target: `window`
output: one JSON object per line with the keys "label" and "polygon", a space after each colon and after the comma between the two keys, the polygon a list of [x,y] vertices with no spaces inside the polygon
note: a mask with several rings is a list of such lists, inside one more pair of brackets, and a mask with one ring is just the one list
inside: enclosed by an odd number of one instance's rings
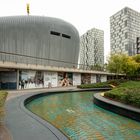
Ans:
{"label": "window", "polygon": [[125,28],[127,25],[127,20],[125,20]]}
{"label": "window", "polygon": [[129,56],[132,56],[132,50],[130,48],[128,51]]}
{"label": "window", "polygon": [[125,44],[125,50],[128,51],[128,44]]}
{"label": "window", "polygon": [[140,37],[137,37],[137,43],[140,43]]}
{"label": "window", "polygon": [[128,37],[128,33],[126,31],[125,35],[125,39],[129,38]]}
{"label": "window", "polygon": [[60,33],[59,32],[51,31],[50,30],[50,34],[58,36],[60,36]]}
{"label": "window", "polygon": [[127,14],[127,8],[124,9],[124,14]]}
{"label": "window", "polygon": [[63,37],[70,39],[71,37],[71,36],[64,34],[62,34],[62,38]]}

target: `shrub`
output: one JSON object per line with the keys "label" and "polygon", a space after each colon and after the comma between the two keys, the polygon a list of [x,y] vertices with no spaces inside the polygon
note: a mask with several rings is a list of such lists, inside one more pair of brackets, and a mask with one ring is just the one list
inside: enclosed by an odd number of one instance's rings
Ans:
{"label": "shrub", "polygon": [[116,88],[110,91],[105,92],[104,95],[106,97],[122,102],[127,104],[137,106],[135,107],[140,107],[140,82],[136,81],[138,82],[134,81],[128,81],[130,82],[126,82],[121,84]]}
{"label": "shrub", "polygon": [[122,83],[126,82],[128,80],[122,79],[118,79],[114,80],[110,80],[106,83],[111,84],[113,84],[111,85],[117,86],[121,84]]}
{"label": "shrub", "polygon": [[81,89],[88,88],[111,88],[111,86],[106,82],[103,82],[101,83],[88,84],[83,84],[76,87],[81,88],[83,88]]}

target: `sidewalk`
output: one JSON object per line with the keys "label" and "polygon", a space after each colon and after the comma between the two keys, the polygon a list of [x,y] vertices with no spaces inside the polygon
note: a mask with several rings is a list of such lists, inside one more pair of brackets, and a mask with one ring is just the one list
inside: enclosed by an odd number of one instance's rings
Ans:
{"label": "sidewalk", "polygon": [[[37,116],[30,116],[30,112],[28,111],[23,110],[21,106],[21,102],[23,102],[23,99],[27,97],[35,94],[47,92],[52,91],[50,92],[61,91],[69,91],[78,89],[75,87],[59,87],[57,88],[52,88],[34,89],[16,90],[10,90],[8,91],[8,95],[6,103],[6,108],[5,125],[7,128],[7,129],[4,127],[1,128],[0,134],[0,140],[42,140],[67,140],[67,139],[60,131],[49,124],[45,121],[39,118],[36,119]],[[4,138],[2,139],[1,138],[2,136]],[[11,136],[9,135],[10,133],[11,135]],[[9,129],[9,134],[8,132]]]}
{"label": "sidewalk", "polygon": [[17,90],[8,90],[8,95],[7,100],[20,96],[27,94],[33,93],[37,93],[41,92],[39,93],[44,92],[54,91],[58,91],[73,90],[78,88],[74,86],[70,86],[72,87],[62,87],[48,88],[43,88],[31,89]]}

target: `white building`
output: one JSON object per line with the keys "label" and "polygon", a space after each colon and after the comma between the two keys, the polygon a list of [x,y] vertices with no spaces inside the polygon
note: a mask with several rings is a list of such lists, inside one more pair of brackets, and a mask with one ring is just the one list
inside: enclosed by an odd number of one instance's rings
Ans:
{"label": "white building", "polygon": [[103,30],[99,30],[99,29],[94,28],[90,30],[89,30],[84,34],[81,36],[80,41],[80,51],[79,58],[80,68],[89,69],[92,67],[90,66],[103,66],[104,62],[104,32]]}
{"label": "white building", "polygon": [[112,16],[110,18],[110,36],[111,50],[111,54],[121,53],[130,55],[129,56],[137,54],[136,53],[136,38],[140,36],[140,13],[131,9],[127,7],[125,7],[125,8],[121,10]]}

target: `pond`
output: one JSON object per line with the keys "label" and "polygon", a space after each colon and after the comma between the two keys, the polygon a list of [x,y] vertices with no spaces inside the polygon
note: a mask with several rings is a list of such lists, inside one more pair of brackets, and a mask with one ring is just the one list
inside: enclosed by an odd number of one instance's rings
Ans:
{"label": "pond", "polygon": [[97,106],[93,103],[93,94],[96,92],[72,92],[70,93],[53,94],[51,95],[42,97],[35,99],[25,106],[29,109],[29,110],[44,119],[49,122],[64,133],[69,138],[72,140],[140,140],[140,123],[136,121],[130,119],[116,114],[103,109]]}

